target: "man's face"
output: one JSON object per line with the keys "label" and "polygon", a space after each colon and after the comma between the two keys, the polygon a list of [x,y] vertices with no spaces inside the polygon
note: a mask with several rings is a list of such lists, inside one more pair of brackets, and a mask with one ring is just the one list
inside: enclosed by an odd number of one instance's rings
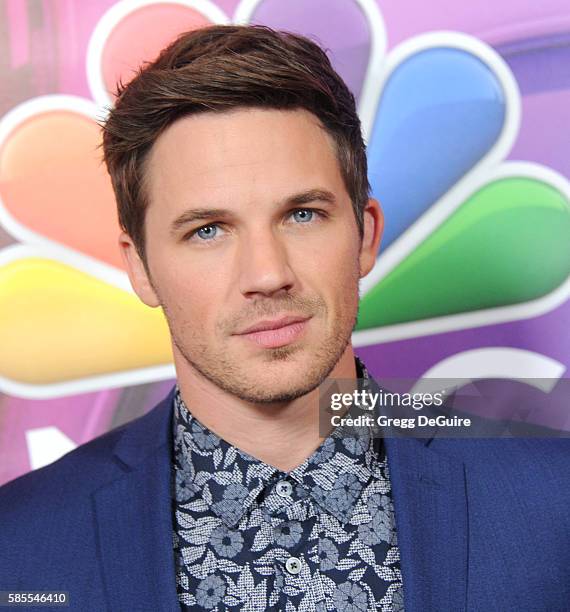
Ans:
{"label": "man's face", "polygon": [[[359,278],[371,269],[378,242],[378,222],[368,220],[363,251],[350,198],[344,185],[331,137],[323,130],[314,114],[301,110],[241,109],[226,113],[205,113],[182,118],[169,127],[155,142],[146,167],[146,187],[149,198],[145,224],[147,262],[150,275],[146,275],[130,244],[126,250],[131,280],[139,296],[150,306],[162,305],[170,328],[178,376],[190,367],[223,390],[246,401],[266,403],[288,401],[312,391],[330,373],[347,348],[357,318]],[[283,316],[302,320],[274,331],[243,332],[261,322],[277,324]]]}

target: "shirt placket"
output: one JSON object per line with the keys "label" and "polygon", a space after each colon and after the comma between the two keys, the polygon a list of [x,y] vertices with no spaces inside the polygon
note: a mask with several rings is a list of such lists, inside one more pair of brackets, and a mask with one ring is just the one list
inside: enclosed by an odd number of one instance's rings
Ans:
{"label": "shirt placket", "polygon": [[281,610],[287,609],[287,602],[296,606],[304,598],[314,603],[325,600],[325,594],[318,567],[318,538],[320,531],[318,524],[318,515],[305,490],[292,480],[282,475],[272,486],[263,504],[263,512],[272,529],[273,537],[275,580],[275,587],[278,597],[275,608]]}

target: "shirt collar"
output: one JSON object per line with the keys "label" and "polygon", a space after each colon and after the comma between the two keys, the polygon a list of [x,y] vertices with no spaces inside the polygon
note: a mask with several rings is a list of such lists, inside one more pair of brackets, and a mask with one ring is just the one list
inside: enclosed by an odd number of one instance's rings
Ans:
{"label": "shirt collar", "polygon": [[[377,442],[368,428],[361,428],[356,435],[350,435],[338,426],[301,465],[286,473],[252,456],[229,443],[207,428],[193,415],[184,402],[177,386],[175,393],[173,426],[174,444],[174,462],[176,469],[176,498],[178,503],[187,503],[201,498],[215,514],[231,527],[237,525],[253,504],[262,490],[287,477],[299,486],[297,490],[303,496],[310,496],[322,509],[331,514],[343,523],[349,520],[362,490],[372,476],[379,459]],[[355,356],[357,376],[366,385],[373,381],[362,361]]]}

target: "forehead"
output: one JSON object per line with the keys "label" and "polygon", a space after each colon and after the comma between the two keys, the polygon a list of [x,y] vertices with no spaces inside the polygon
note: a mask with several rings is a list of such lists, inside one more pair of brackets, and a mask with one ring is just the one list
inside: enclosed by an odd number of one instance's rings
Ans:
{"label": "forehead", "polygon": [[188,197],[209,198],[217,196],[227,200],[228,194],[265,197],[267,190],[324,187],[341,190],[343,186],[334,141],[314,114],[304,110],[239,109],[221,113],[208,112],[184,117],[176,121],[163,132],[154,144],[147,160],[145,178],[151,201],[162,200],[166,193],[171,200],[180,192]]}

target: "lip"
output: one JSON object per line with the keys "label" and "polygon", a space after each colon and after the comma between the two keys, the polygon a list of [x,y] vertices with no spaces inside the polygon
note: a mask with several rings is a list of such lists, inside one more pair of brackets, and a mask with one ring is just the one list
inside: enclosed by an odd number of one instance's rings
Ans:
{"label": "lip", "polygon": [[305,321],[310,317],[290,315],[273,320],[263,320],[247,328],[237,335],[243,335],[261,331],[274,330],[287,326],[291,324]]}
{"label": "lip", "polygon": [[277,348],[294,342],[302,336],[308,324],[310,318],[302,317],[284,317],[275,321],[262,321],[247,329],[249,330],[236,335],[252,342],[258,346],[264,348]]}

